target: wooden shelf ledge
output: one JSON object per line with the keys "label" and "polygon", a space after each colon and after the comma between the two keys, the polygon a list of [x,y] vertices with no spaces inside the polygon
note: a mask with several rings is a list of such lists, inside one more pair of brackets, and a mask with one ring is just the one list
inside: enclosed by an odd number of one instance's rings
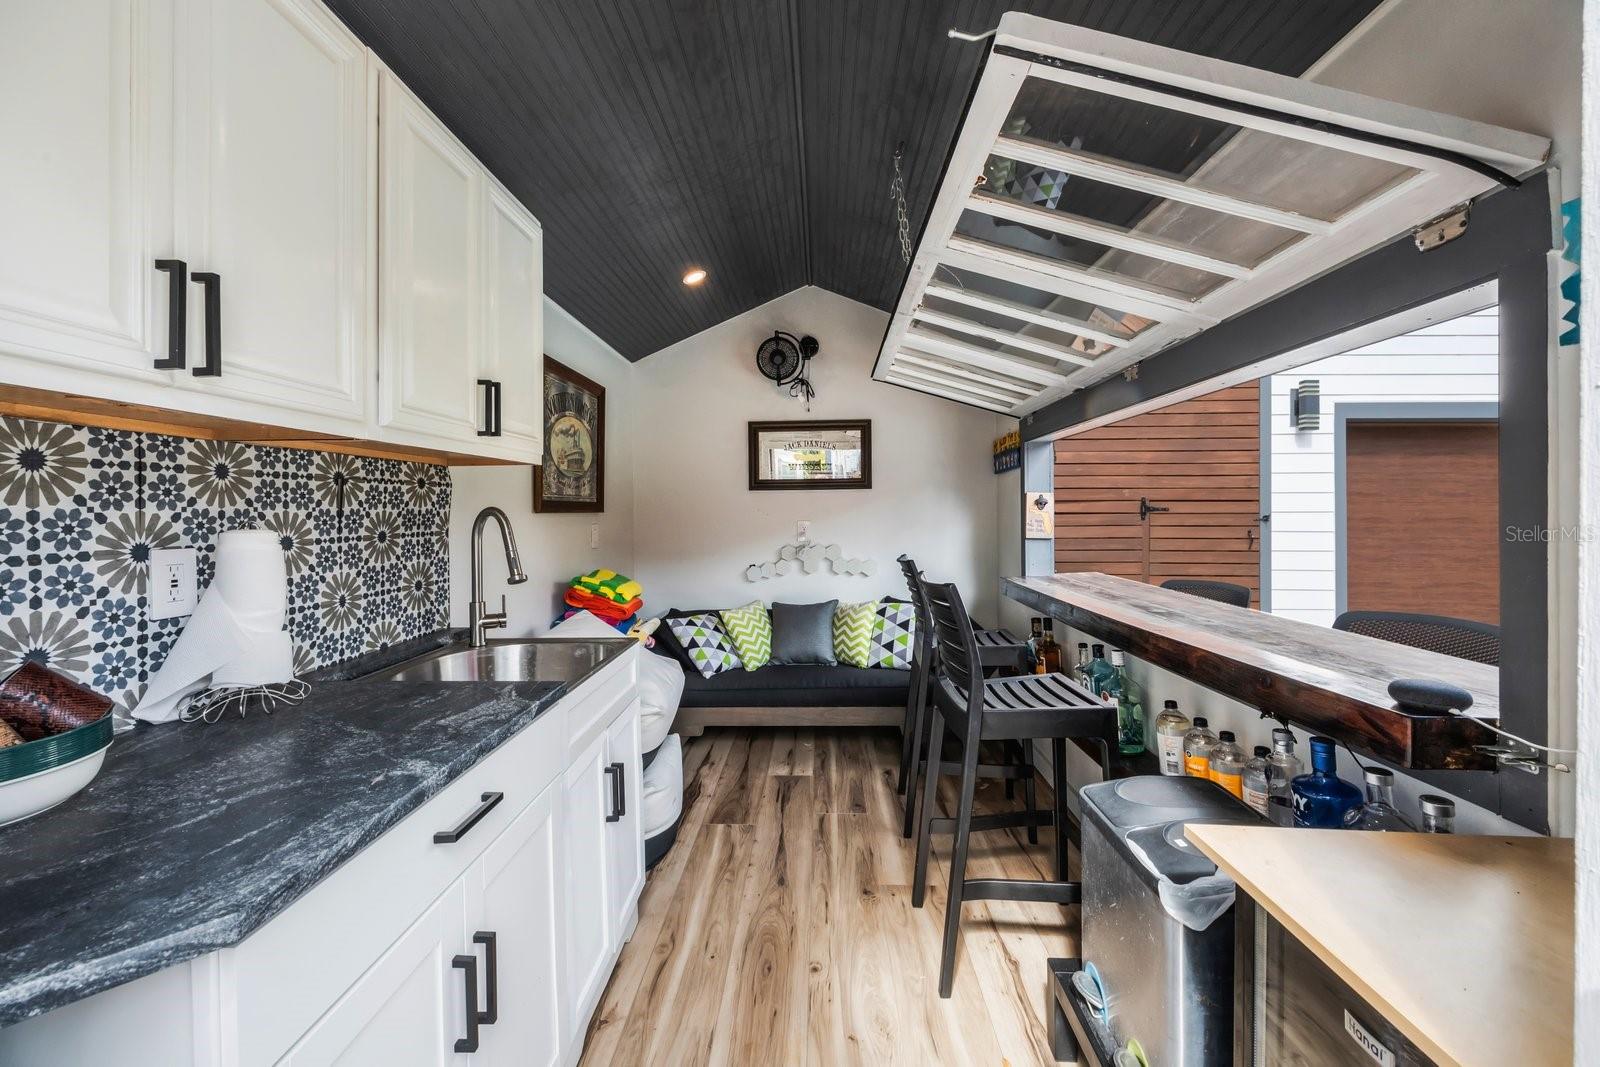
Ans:
{"label": "wooden shelf ledge", "polygon": [[[1110,643],[1132,655],[1269,714],[1281,717],[1400,768],[1494,770],[1496,763],[1476,746],[1493,744],[1497,738],[1479,720],[1498,725],[1498,668],[1217,602],[1097,572],[1042,577],[1001,579],[1002,595]],[[1475,697],[1471,717],[1411,715],[1397,710],[1387,692],[1388,683],[1397,678],[1430,678],[1462,687]]]}

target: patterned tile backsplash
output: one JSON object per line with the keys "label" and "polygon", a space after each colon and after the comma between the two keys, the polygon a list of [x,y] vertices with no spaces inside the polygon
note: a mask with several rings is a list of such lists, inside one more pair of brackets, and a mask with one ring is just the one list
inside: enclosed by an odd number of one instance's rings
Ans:
{"label": "patterned tile backsplash", "polygon": [[151,548],[195,547],[202,591],[212,578],[217,533],[231,529],[268,528],[280,535],[289,575],[288,620],[298,670],[326,665],[446,626],[449,610],[448,528],[451,488],[448,468],[326,453],[0,418],[0,674],[32,658],[75,677],[131,707],[188,619],[147,619],[148,558]]}

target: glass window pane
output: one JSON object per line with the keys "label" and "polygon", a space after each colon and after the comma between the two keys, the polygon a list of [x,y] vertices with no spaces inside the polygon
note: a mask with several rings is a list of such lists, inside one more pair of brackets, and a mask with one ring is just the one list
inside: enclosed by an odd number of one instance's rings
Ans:
{"label": "glass window pane", "polygon": [[1080,322],[1112,336],[1130,339],[1155,324],[1155,320],[1117,309],[1109,305],[1048,293],[969,270],[940,264],[931,284],[976,297],[985,297]]}
{"label": "glass window pane", "polygon": [[[1026,141],[1070,149],[1115,162],[1131,164],[1201,188],[1332,222],[1353,208],[1418,172],[1413,168],[1351,152],[1250,129],[1164,107],[1037,78],[1026,79],[1001,132]],[[1007,195],[1036,195],[1050,185],[1048,178],[1022,173],[1009,176],[1003,167],[989,181],[1010,190]],[[1128,200],[1124,218],[1106,220],[1130,227],[1149,210]]]}

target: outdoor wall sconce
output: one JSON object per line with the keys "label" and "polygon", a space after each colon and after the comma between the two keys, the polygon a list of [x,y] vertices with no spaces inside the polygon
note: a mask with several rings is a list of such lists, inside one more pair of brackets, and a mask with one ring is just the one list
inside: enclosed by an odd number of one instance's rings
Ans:
{"label": "outdoor wall sconce", "polygon": [[1306,431],[1317,430],[1320,426],[1320,382],[1314,379],[1306,379],[1290,390],[1290,413],[1291,423],[1297,431]]}

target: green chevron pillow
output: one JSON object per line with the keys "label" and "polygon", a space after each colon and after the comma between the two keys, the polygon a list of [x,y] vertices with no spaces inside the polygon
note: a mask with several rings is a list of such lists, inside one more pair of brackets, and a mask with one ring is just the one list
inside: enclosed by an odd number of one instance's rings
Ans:
{"label": "green chevron pillow", "polygon": [[746,670],[755,670],[766,665],[771,658],[772,646],[772,625],[767,609],[761,601],[755,601],[737,608],[724,609],[719,612],[723,625],[732,641]]}
{"label": "green chevron pillow", "polygon": [[869,666],[873,633],[879,605],[876,601],[861,603],[839,603],[833,618],[832,631],[835,656],[840,663],[863,668]]}

